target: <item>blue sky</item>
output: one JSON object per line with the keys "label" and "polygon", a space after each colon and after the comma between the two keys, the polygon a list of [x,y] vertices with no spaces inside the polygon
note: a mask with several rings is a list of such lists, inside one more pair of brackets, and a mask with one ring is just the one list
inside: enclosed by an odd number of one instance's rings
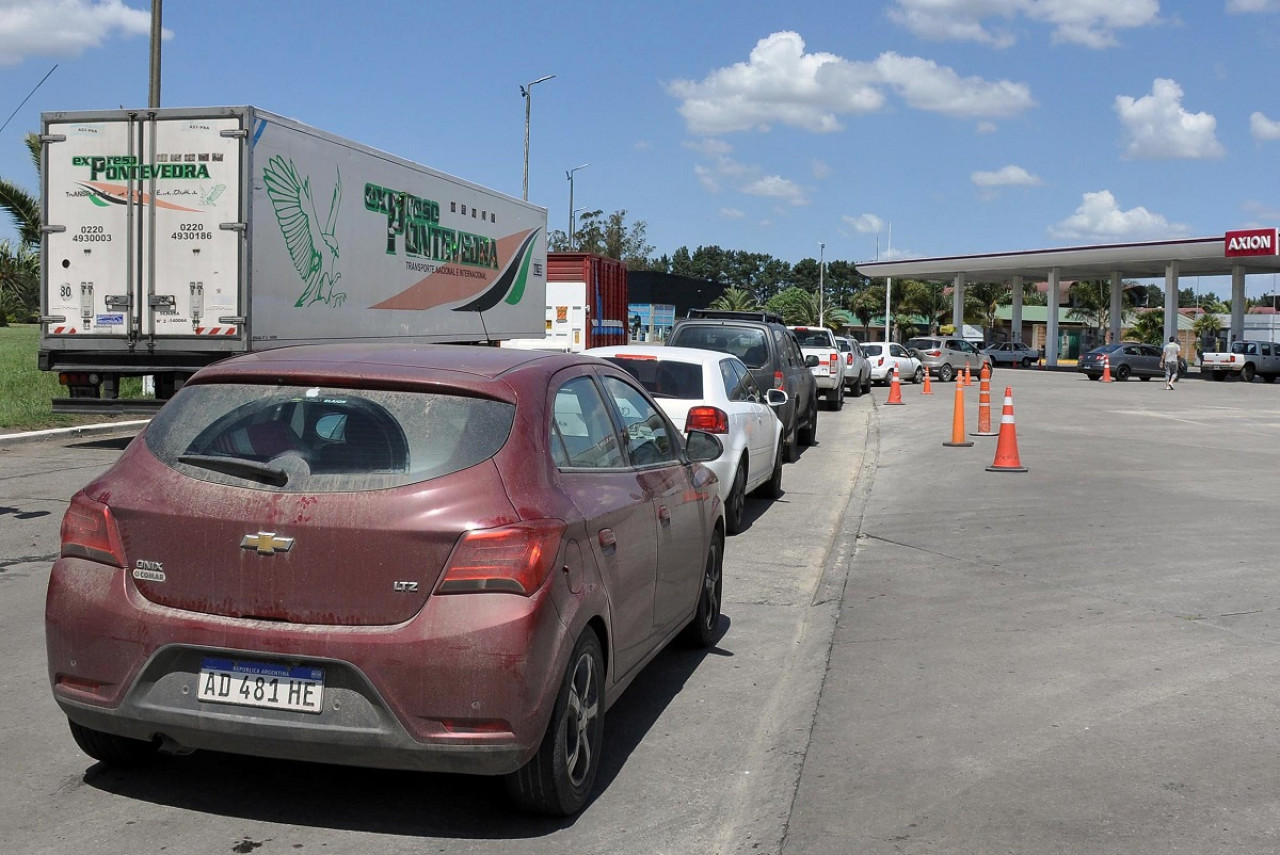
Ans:
{"label": "blue sky", "polygon": [[[1230,229],[1279,225],[1280,0],[870,0],[842,3],[718,2],[391,2],[172,0],[164,5],[163,106],[253,104],[519,197],[522,191],[525,104],[519,86],[553,73],[531,90],[530,200],[547,208],[552,229],[568,227],[569,168],[590,164],[574,173],[574,205],[643,220],[656,255],[704,245],[769,254],[794,263],[806,257],[849,260],[966,254],[1221,234]],[[21,137],[39,126],[39,112],[146,106],[150,7],[137,0],[0,0],[0,118],[6,118],[56,63],[56,70],[0,132],[0,175],[38,190]],[[1251,296],[1277,288],[1271,275],[1249,278]],[[1181,283],[1229,296],[1229,282]]]}

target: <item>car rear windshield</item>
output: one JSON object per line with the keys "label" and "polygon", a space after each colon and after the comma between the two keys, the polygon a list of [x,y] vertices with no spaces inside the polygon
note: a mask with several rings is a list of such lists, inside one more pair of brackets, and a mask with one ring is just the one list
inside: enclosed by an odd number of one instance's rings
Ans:
{"label": "car rear windshield", "polygon": [[907,349],[917,349],[922,350],[937,349],[942,346],[942,341],[935,338],[912,338],[906,344]]}
{"label": "car rear windshield", "polygon": [[676,328],[668,342],[669,345],[710,350],[732,354],[739,357],[749,368],[757,369],[765,367],[769,360],[768,342],[765,329],[754,327],[735,327],[724,325],[699,325],[693,324]]}
{"label": "car rear windshield", "polygon": [[833,337],[825,330],[798,330],[793,330],[801,347],[821,348],[832,346]]}
{"label": "car rear windshield", "polygon": [[184,387],[153,419],[143,435],[147,447],[160,461],[194,478],[230,485],[268,487],[288,492],[340,492],[386,488],[429,480],[475,465],[496,453],[508,439],[514,417],[514,405],[489,399],[434,393],[317,387],[210,384]]}
{"label": "car rear windshield", "polygon": [[703,369],[701,364],[696,364],[651,358],[607,357],[608,361],[628,372],[648,391],[657,398],[670,398],[694,400],[703,400]]}
{"label": "car rear windshield", "polygon": [[880,355],[882,351],[882,345],[875,343],[865,343],[861,345],[864,355],[871,356]]}

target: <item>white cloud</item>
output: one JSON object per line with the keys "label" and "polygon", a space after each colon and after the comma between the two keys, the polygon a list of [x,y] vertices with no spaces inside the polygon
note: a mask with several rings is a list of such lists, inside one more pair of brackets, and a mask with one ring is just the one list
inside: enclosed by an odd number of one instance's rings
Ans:
{"label": "white cloud", "polygon": [[977,186],[983,188],[990,188],[1006,186],[1038,186],[1043,183],[1041,179],[1021,167],[1013,165],[1007,165],[996,171],[976,171],[971,174],[971,180]]}
{"label": "white cloud", "polygon": [[1260,112],[1253,112],[1250,117],[1250,130],[1254,140],[1269,141],[1280,139],[1280,121],[1271,120]]}
{"label": "white cloud", "polygon": [[979,134],[987,134],[996,133],[998,129],[997,125],[995,123],[988,121],[980,121],[975,127],[975,132]]}
{"label": "white cloud", "polygon": [[842,221],[859,233],[864,234],[878,234],[884,229],[884,222],[879,216],[869,213],[865,213],[855,217],[848,215],[842,216]]}
{"label": "white cloud", "polygon": [[806,53],[804,40],[795,32],[777,32],[757,42],[746,61],[713,71],[700,81],[677,80],[667,85],[667,92],[681,101],[679,109],[691,133],[711,135],[750,130],[768,131],[776,123],[825,134],[843,129],[840,117],[875,112],[883,108],[890,92],[898,94],[910,107],[960,117],[1002,117],[1015,115],[1035,106],[1028,85],[1005,80],[992,82],[976,77],[961,77],[954,71],[928,60],[885,53],[872,62],[851,61],[830,53]]}
{"label": "white cloud", "polygon": [[1125,211],[1120,209],[1114,196],[1109,190],[1084,194],[1082,203],[1073,214],[1047,230],[1050,236],[1057,239],[1117,241],[1171,239],[1185,236],[1190,233],[1187,225],[1171,223],[1162,215],[1151,212],[1142,206]]}
{"label": "white cloud", "polygon": [[726,219],[743,219],[746,217],[746,213],[739,209],[728,207],[722,207],[719,212],[719,216]]}
{"label": "white cloud", "polygon": [[1216,119],[1209,113],[1190,113],[1183,109],[1181,101],[1184,92],[1174,80],[1156,78],[1150,94],[1136,99],[1129,96],[1116,96],[1114,107],[1124,127],[1127,140],[1124,153],[1125,159],[1201,159],[1222,157],[1224,149],[1215,137]]}
{"label": "white cloud", "polygon": [[1226,11],[1233,14],[1242,13],[1267,13],[1280,12],[1280,0],[1227,0]]}
{"label": "white cloud", "polygon": [[150,12],[132,8],[116,0],[5,0],[0,5],[0,66],[12,66],[32,56],[61,57],[76,57],[89,49],[99,47],[113,37],[150,36]]}
{"label": "white cloud", "polygon": [[721,186],[719,181],[711,169],[698,163],[694,168],[695,177],[707,192],[714,194],[721,192]]}
{"label": "white cloud", "polygon": [[775,175],[764,176],[752,181],[740,188],[742,193],[780,200],[795,206],[808,204],[808,199],[802,187],[787,179]]}
{"label": "white cloud", "polygon": [[833,173],[832,167],[824,161],[814,158],[811,162],[811,173],[815,179],[822,180],[830,177]]}
{"label": "white cloud", "polygon": [[895,0],[888,16],[922,38],[941,41],[971,41],[997,48],[1006,48],[1016,41],[1015,22],[1020,18],[1054,27],[1053,40],[1097,48],[1111,47],[1118,44],[1115,31],[1152,25],[1158,21],[1159,0]]}
{"label": "white cloud", "polygon": [[706,155],[727,155],[732,151],[732,147],[723,140],[716,138],[701,138],[703,139],[687,141],[683,143],[684,147],[693,151]]}

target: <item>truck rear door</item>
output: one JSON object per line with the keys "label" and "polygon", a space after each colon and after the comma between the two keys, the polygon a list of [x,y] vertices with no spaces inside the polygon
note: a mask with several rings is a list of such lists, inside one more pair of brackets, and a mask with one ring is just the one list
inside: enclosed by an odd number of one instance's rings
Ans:
{"label": "truck rear door", "polygon": [[239,187],[243,143],[238,116],[149,118],[146,114],[123,112],[46,122],[45,177],[46,335],[96,339],[147,340],[165,347],[186,347],[193,337],[240,334],[240,220]]}

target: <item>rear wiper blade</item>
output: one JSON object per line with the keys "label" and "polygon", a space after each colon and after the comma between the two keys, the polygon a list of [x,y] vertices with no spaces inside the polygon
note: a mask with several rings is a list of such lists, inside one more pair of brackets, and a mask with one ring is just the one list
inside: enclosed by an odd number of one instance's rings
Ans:
{"label": "rear wiper blade", "polygon": [[253,480],[273,486],[284,486],[289,480],[286,472],[279,467],[265,463],[246,459],[199,454],[183,454],[178,457],[179,462],[237,477]]}

